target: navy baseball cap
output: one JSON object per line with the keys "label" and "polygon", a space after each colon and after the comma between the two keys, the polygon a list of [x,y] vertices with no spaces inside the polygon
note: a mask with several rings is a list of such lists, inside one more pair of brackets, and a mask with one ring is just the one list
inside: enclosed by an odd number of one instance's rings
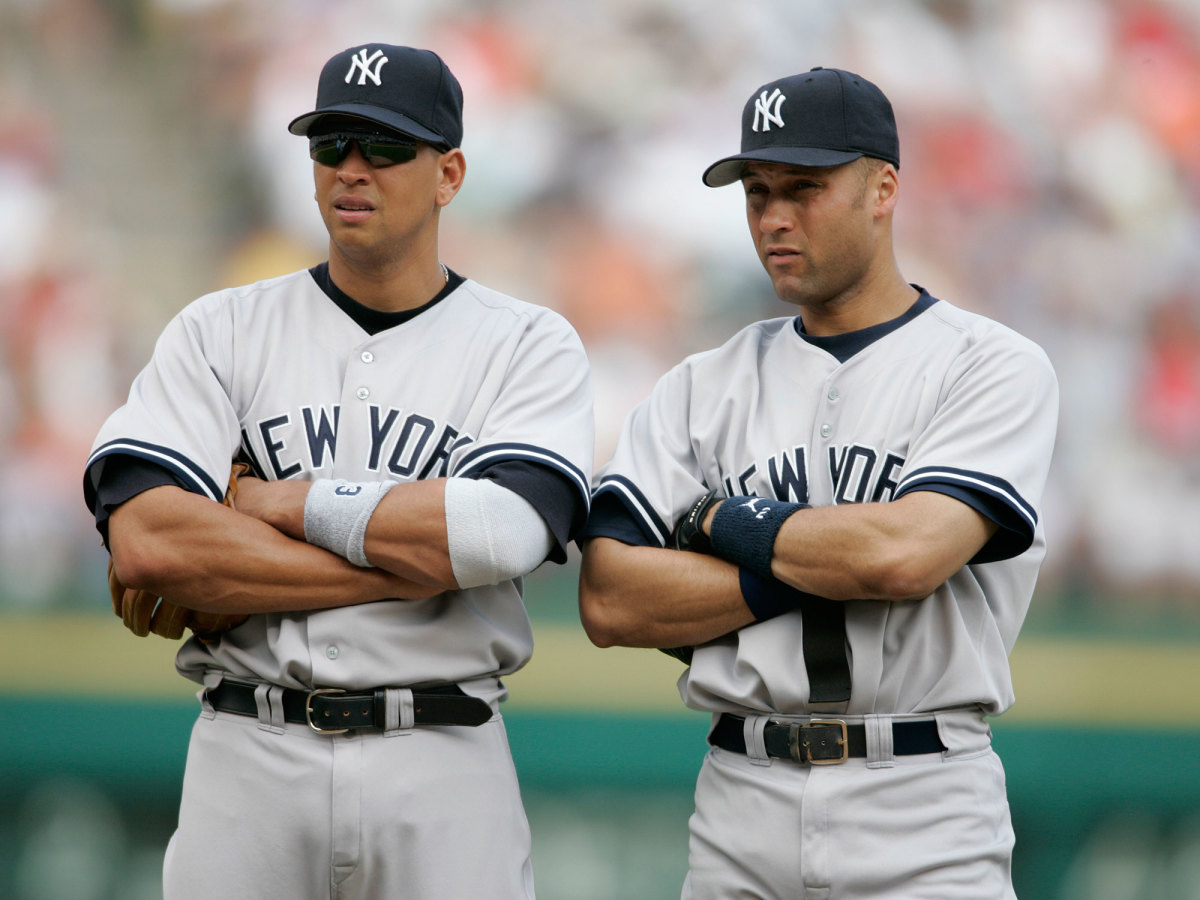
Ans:
{"label": "navy baseball cap", "polygon": [[816,67],[808,72],[782,78],[760,87],[748,100],[742,114],[741,153],[718,160],[704,172],[703,183],[714,188],[740,180],[745,164],[752,161],[819,167],[838,166],[865,156],[886,160],[899,168],[899,142],[891,103],[876,85],[856,74],[841,69]]}
{"label": "navy baseball cap", "polygon": [[369,44],[342,51],[326,62],[320,74],[315,109],[294,119],[288,126],[290,133],[310,136],[323,116],[352,117],[396,131],[445,150],[461,146],[463,96],[460,84],[441,58],[433,51],[385,44]]}

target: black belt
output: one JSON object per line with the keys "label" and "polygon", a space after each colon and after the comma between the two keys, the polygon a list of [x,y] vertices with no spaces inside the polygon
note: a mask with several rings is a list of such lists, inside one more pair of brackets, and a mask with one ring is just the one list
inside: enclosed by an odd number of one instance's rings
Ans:
{"label": "black belt", "polygon": [[[796,723],[769,721],[764,728],[764,745],[768,757],[820,765],[843,763],[851,757],[867,756],[865,725],[849,724],[837,719],[814,719],[807,723]],[[940,739],[935,721],[901,721],[892,723],[894,755],[914,755],[941,752],[947,749]],[[744,717],[722,713],[708,737],[708,743],[729,751],[745,754]]]}
{"label": "black belt", "polygon": [[[309,725],[313,730],[323,733],[337,733],[352,728],[386,728],[386,689],[378,688],[372,691],[354,692],[326,688],[309,691],[284,688],[282,699],[284,718],[287,722]],[[489,720],[493,714],[489,705],[481,699],[466,695],[456,684],[424,688],[413,691],[414,725],[454,725],[477,726]],[[206,697],[216,710],[248,716],[258,716],[258,705],[255,697],[256,685],[225,679],[216,687],[205,690]]]}

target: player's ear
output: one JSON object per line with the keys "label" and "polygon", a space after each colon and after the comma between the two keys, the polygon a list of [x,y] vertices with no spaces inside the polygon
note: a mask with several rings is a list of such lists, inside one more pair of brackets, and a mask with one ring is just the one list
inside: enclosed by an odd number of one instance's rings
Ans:
{"label": "player's ear", "polygon": [[439,207],[448,205],[461,187],[465,176],[465,156],[460,148],[454,148],[440,155],[437,161],[439,180],[435,201]]}
{"label": "player's ear", "polygon": [[884,218],[892,213],[898,200],[899,187],[897,169],[890,163],[883,163],[874,173],[871,180],[872,193],[875,199],[874,210],[875,218]]}

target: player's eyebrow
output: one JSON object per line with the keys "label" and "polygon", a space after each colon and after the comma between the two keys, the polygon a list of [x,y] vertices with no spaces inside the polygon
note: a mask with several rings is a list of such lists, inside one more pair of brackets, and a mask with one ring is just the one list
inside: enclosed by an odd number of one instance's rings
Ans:
{"label": "player's eyebrow", "polygon": [[743,169],[741,176],[743,180],[756,177],[761,178],[766,177],[763,166],[771,166],[771,171],[778,171],[780,175],[787,177],[817,177],[826,175],[838,167],[816,167],[785,165],[773,163],[765,164],[747,164]]}

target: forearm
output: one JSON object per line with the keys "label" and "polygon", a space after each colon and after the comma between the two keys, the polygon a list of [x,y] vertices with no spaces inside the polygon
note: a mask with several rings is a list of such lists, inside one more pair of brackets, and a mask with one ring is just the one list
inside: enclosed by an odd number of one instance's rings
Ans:
{"label": "forearm", "polygon": [[[367,524],[362,548],[370,565],[412,583],[437,592],[457,588],[450,562],[445,522],[444,478],[395,485],[385,494],[374,509]],[[238,510],[269,525],[297,541],[305,541],[305,505],[312,483],[301,481],[269,482],[246,478],[241,484],[236,503]]]}
{"label": "forearm", "polygon": [[366,555],[371,564],[418,583],[437,587],[440,591],[458,588],[451,565],[447,535],[444,493],[446,478],[399,484],[388,492],[380,502],[367,527],[364,544]]}
{"label": "forearm", "polygon": [[[808,593],[835,600],[864,599],[899,601],[924,598],[969,561],[995,532],[996,525],[962,502],[939,493],[916,492],[891,503],[869,503],[802,509],[787,518],[775,539],[769,574],[783,582]],[[705,532],[711,534],[712,522],[719,507],[714,507],[705,519]]]}
{"label": "forearm", "polygon": [[418,599],[438,592],[382,570],[358,568],[331,553],[289,537],[263,522],[174,487],[161,487],[144,492],[116,509],[110,521],[110,546],[117,575],[126,586],[151,591],[181,606],[219,613],[293,611],[350,605],[388,598]]}
{"label": "forearm", "polygon": [[907,555],[920,552],[905,539],[903,532],[890,528],[886,517],[870,515],[880,511],[862,506],[810,508],[790,517],[784,524],[776,541],[771,566],[772,575],[783,582],[813,594],[835,600],[858,599],[903,600],[926,595],[922,588],[907,584],[901,573]]}
{"label": "forearm", "polygon": [[667,647],[702,644],[755,621],[740,592],[738,568],[715,557],[670,549],[631,546],[606,538],[589,540],[583,551],[579,596],[581,618],[589,638],[598,646]]}

